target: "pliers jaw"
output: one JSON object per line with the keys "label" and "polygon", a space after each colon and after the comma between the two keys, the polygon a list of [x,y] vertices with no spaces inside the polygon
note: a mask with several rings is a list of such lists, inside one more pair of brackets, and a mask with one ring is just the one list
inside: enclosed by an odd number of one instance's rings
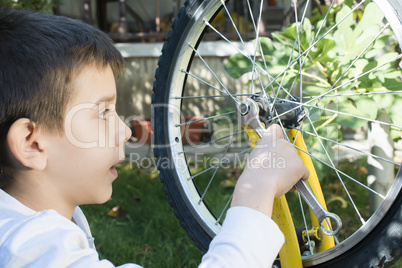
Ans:
{"label": "pliers jaw", "polygon": [[260,128],[264,128],[264,125],[267,126],[274,120],[280,122],[282,126],[289,129],[298,127],[301,123],[308,113],[308,110],[302,106],[299,98],[293,96],[289,96],[283,100],[278,100],[274,103],[273,99],[269,96],[265,94],[260,93],[254,95],[245,102],[241,102],[237,107],[237,118],[241,125],[249,126],[256,130],[256,127]]}
{"label": "pliers jaw", "polygon": [[261,122],[259,118],[259,107],[256,102],[249,98],[247,98],[246,102],[241,102],[237,107],[237,119],[239,123],[243,126],[248,126],[252,128],[257,134],[261,139],[262,136],[262,132],[265,128],[263,124]]}

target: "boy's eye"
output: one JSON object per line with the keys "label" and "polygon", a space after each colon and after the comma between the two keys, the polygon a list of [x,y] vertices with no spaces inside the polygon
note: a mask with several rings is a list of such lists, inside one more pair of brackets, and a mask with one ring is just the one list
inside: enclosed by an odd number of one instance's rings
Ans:
{"label": "boy's eye", "polygon": [[115,111],[115,105],[113,104],[105,105],[107,104],[103,103],[99,105],[99,111],[98,118],[104,120],[106,120],[109,113],[111,113]]}
{"label": "boy's eye", "polygon": [[106,116],[110,111],[109,109],[105,109],[99,113],[98,117],[103,120],[107,119],[106,118]]}

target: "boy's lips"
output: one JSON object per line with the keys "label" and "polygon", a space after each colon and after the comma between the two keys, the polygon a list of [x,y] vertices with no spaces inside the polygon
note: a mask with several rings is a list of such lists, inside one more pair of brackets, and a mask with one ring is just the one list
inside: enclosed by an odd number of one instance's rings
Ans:
{"label": "boy's lips", "polygon": [[120,160],[116,163],[110,168],[110,172],[115,176],[117,177],[118,175],[117,171],[115,167],[115,165],[117,165],[123,162],[125,160],[124,158]]}
{"label": "boy's lips", "polygon": [[118,175],[116,168],[114,166],[112,167],[111,167],[109,171],[110,171],[111,174],[112,172],[112,176],[113,174],[116,178]]}

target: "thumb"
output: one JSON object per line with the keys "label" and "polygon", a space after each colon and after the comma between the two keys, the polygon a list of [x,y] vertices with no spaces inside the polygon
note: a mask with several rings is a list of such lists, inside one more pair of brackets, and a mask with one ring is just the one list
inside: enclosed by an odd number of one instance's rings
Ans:
{"label": "thumb", "polygon": [[284,139],[284,137],[282,129],[278,124],[272,124],[268,129],[264,129],[262,132],[262,136],[261,139],[265,140],[269,139],[268,138],[272,140],[279,139]]}

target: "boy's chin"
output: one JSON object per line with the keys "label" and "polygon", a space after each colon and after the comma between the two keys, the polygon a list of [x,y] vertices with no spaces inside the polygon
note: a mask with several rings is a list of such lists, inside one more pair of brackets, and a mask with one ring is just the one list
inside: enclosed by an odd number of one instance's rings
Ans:
{"label": "boy's chin", "polygon": [[103,194],[103,196],[99,196],[96,200],[92,200],[94,201],[89,204],[103,204],[110,200],[111,200],[112,190],[111,188],[110,193]]}
{"label": "boy's chin", "polygon": [[103,204],[110,200],[111,200],[112,192],[112,190],[108,196],[106,196],[108,197],[103,200],[100,200],[102,201],[97,204]]}

